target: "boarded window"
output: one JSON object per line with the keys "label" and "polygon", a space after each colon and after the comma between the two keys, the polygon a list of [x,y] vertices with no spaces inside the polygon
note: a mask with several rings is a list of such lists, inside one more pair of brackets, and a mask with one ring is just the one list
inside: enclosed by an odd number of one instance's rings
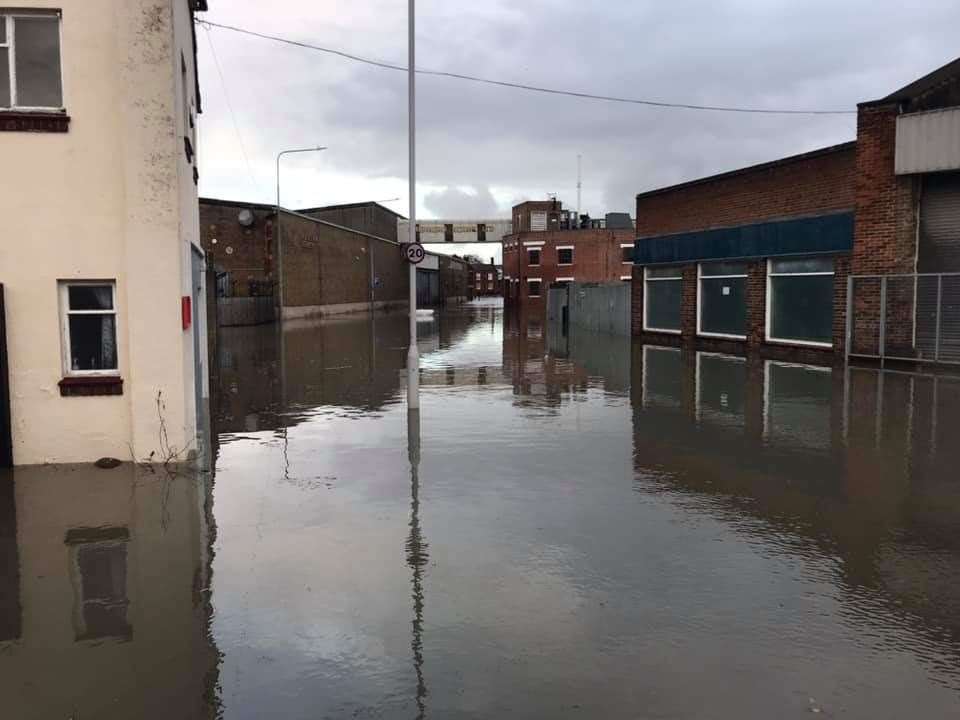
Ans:
{"label": "boarded window", "polygon": [[747,270],[746,265],[741,263],[712,263],[700,265],[699,310],[699,322],[698,333],[742,337],[746,337],[746,304]]}
{"label": "boarded window", "polygon": [[679,333],[681,326],[682,276],[680,268],[648,268],[646,272],[645,289],[644,320],[644,328],[648,330],[664,330]]}
{"label": "boarded window", "polygon": [[833,297],[834,279],[833,262],[831,258],[809,258],[793,260],[773,260],[769,266],[769,277],[768,338],[773,340],[796,341],[806,343],[831,344],[833,336]]}

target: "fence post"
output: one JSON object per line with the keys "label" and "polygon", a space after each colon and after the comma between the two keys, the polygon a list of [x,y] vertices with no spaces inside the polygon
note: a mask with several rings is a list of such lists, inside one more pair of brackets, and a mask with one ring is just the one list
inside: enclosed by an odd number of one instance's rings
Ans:
{"label": "fence post", "polygon": [[886,317],[887,275],[881,276],[880,301],[880,312],[879,337],[879,354],[882,368],[884,364],[885,352]]}
{"label": "fence post", "polygon": [[854,279],[852,275],[848,275],[847,280],[846,312],[845,325],[845,340],[844,349],[846,362],[849,363],[850,352],[852,337],[853,295]]}
{"label": "fence post", "polygon": [[936,311],[935,338],[935,349],[934,360],[939,362],[940,349],[941,327],[942,292],[942,274],[938,274],[937,277],[938,281]]}

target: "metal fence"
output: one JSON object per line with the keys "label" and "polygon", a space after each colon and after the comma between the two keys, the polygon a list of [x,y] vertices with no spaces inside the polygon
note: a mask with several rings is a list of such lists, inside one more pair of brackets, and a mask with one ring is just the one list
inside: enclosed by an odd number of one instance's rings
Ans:
{"label": "metal fence", "polygon": [[927,363],[960,364],[960,273],[869,275],[853,275],[848,278],[846,325],[846,356],[884,360],[898,360]]}

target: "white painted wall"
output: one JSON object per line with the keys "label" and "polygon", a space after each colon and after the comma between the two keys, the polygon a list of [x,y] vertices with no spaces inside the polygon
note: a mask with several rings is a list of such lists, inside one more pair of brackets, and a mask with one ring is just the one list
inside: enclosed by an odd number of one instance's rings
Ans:
{"label": "white painted wall", "polygon": [[[5,285],[15,464],[86,461],[105,456],[142,459],[161,452],[157,395],[163,393],[164,418],[171,445],[179,449],[194,447],[196,430],[193,402],[193,352],[190,332],[181,330],[180,297],[189,293],[189,244],[198,240],[196,187],[185,166],[179,103],[180,49],[184,50],[191,82],[193,54],[187,0],[87,0],[75,3],[17,0],[17,7],[64,7],[61,50],[64,72],[64,102],[72,123],[65,134],[0,132],[0,155],[9,178],[0,197],[5,226],[0,246],[0,281]],[[115,279],[117,283],[119,367],[125,383],[122,397],[61,397],[57,383],[63,377],[57,282],[64,279]]]}

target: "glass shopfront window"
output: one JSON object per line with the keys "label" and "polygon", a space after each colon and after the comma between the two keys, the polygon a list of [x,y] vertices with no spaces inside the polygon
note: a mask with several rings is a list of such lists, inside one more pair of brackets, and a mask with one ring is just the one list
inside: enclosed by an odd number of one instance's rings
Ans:
{"label": "glass shopfront window", "polygon": [[769,260],[768,267],[767,308],[767,340],[826,346],[830,346],[833,340],[834,290],[834,266],[832,258],[803,258],[799,259]]}
{"label": "glass shopfront window", "polygon": [[698,333],[705,335],[715,335],[745,339],[747,332],[746,294],[747,288],[747,267],[745,263],[718,262],[701,264],[699,268],[698,313]]}
{"label": "glass shopfront window", "polygon": [[665,268],[645,268],[644,303],[644,330],[679,333],[681,328],[682,272],[679,267],[669,267]]}

